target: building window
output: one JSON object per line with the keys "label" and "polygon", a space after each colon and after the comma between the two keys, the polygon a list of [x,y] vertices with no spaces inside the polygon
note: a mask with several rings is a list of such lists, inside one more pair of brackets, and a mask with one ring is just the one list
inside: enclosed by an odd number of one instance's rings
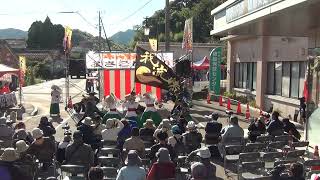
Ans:
{"label": "building window", "polygon": [[267,66],[268,75],[267,88],[267,93],[270,94],[279,95],[284,97],[297,98],[302,97],[304,81],[305,79],[306,63],[304,62],[270,62]]}
{"label": "building window", "polygon": [[234,84],[236,88],[243,88],[251,90],[255,90],[256,88],[256,63],[235,63],[235,82]]}

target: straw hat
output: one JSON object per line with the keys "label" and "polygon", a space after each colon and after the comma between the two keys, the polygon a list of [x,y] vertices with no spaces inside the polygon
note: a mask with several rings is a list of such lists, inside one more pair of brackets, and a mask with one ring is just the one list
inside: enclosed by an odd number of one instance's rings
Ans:
{"label": "straw hat", "polygon": [[196,129],[197,128],[195,122],[193,121],[189,121],[186,127],[189,129]]}
{"label": "straw hat", "polygon": [[82,123],[86,125],[91,126],[92,124],[92,119],[90,117],[86,117],[83,121],[82,119]]}
{"label": "straw hat", "polygon": [[125,163],[129,166],[138,166],[142,164],[141,158],[138,155],[136,150],[130,150],[128,153],[127,157],[125,161]]}
{"label": "straw hat", "polygon": [[16,152],[19,153],[25,152],[29,147],[24,140],[20,140],[16,142]]}
{"label": "straw hat", "polygon": [[155,127],[153,123],[153,120],[151,119],[147,119],[145,123],[142,125],[146,128],[151,129],[155,129]]}
{"label": "straw hat", "polygon": [[38,128],[34,128],[32,131],[32,136],[34,139],[38,139],[42,137],[43,137],[43,131],[42,130]]}
{"label": "straw hat", "polygon": [[211,155],[210,150],[206,147],[204,147],[198,150],[200,151],[196,152],[198,153],[196,154],[202,158],[206,159],[211,157]]}
{"label": "straw hat", "polygon": [[0,160],[9,162],[16,161],[18,158],[18,156],[14,148],[6,148],[3,153],[0,157]]}

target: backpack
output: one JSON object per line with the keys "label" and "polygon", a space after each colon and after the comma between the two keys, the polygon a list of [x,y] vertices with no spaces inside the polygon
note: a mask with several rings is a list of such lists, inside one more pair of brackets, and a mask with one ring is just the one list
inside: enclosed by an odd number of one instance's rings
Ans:
{"label": "backpack", "polygon": [[174,136],[173,137],[176,141],[176,143],[174,147],[173,147],[175,151],[177,154],[181,154],[185,153],[185,147],[182,140],[183,138],[182,137],[180,138],[179,139]]}

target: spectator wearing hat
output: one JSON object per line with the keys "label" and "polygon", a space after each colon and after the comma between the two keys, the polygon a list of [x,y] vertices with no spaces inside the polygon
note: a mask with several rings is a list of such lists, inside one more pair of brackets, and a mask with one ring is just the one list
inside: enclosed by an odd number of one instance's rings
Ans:
{"label": "spectator wearing hat", "polygon": [[25,163],[32,163],[32,157],[25,152],[27,151],[29,147],[24,140],[20,140],[16,142],[16,149],[15,149],[18,156],[19,157],[17,161]]}
{"label": "spectator wearing hat", "polygon": [[83,138],[83,134],[80,132],[82,131],[75,131],[73,134],[73,143],[68,145],[66,149],[65,160],[64,164],[68,164],[79,165],[86,167],[86,171],[88,171],[91,166],[93,166],[94,160],[94,153],[92,149],[89,145],[84,143]]}
{"label": "spectator wearing hat", "polygon": [[144,169],[144,168],[141,167],[142,162],[137,153],[135,150],[130,150],[128,153],[126,161],[125,160],[126,165],[119,170],[116,180],[145,180],[146,178],[146,173]]}
{"label": "spectator wearing hat", "polygon": [[95,144],[96,142],[95,135],[93,131],[94,131],[93,127],[92,126],[92,119],[90,117],[86,117],[83,121],[82,119],[82,124],[77,128],[83,135],[83,139],[84,143],[91,145]]}
{"label": "spectator wearing hat", "polygon": [[167,133],[168,138],[169,137],[173,136],[173,135],[171,131],[171,123],[169,119],[163,119],[159,126],[158,127],[155,131],[153,136],[157,139],[157,135],[160,131],[163,132]]}
{"label": "spectator wearing hat", "polygon": [[88,180],[103,180],[104,176],[104,173],[102,168],[100,167],[91,167],[88,173]]}
{"label": "spectator wearing hat", "polygon": [[147,119],[145,123],[143,124],[143,128],[140,129],[139,134],[142,139],[142,140],[146,141],[150,141],[150,138],[153,142],[153,135],[155,131],[156,128],[153,123],[152,119]]}
{"label": "spectator wearing hat", "polygon": [[272,114],[272,118],[269,124],[266,129],[269,135],[274,136],[276,136],[283,135],[284,131],[284,127],[283,123],[279,120],[279,113],[276,111],[275,110]]}
{"label": "spectator wearing hat", "polygon": [[42,130],[44,135],[44,137],[48,137],[52,139],[53,140],[54,140],[54,136],[53,136],[56,132],[55,128],[54,127],[51,122],[49,122],[48,118],[46,116],[42,116],[40,119],[40,125],[39,123],[38,128]]}
{"label": "spectator wearing hat", "polygon": [[106,122],[106,129],[105,129],[101,132],[102,138],[103,140],[110,141],[117,141],[118,137],[118,133],[124,128],[124,125],[120,120],[116,119],[108,119]]}
{"label": "spectator wearing hat", "polygon": [[156,154],[160,148],[165,148],[169,150],[170,158],[171,156],[172,161],[176,158],[176,154],[172,146],[167,143],[168,136],[166,132],[164,132],[160,131],[157,135],[157,139],[159,140],[159,143],[152,146],[150,152],[149,156],[150,160],[155,161],[156,158]]}
{"label": "spectator wearing hat", "polygon": [[181,154],[185,153],[185,147],[183,141],[182,133],[178,125],[174,125],[171,130],[173,134],[174,135],[168,138],[168,142],[173,148],[177,154]]}
{"label": "spectator wearing hat", "polygon": [[67,135],[65,135],[63,141],[58,144],[57,155],[56,154],[57,158],[56,156],[58,162],[60,163],[64,163],[63,162],[65,159],[65,153],[67,146],[70,144],[71,140],[71,136]]}
{"label": "spectator wearing hat", "polygon": [[145,155],[145,146],[142,140],[139,136],[139,129],[136,127],[134,127],[131,132],[131,138],[127,139],[124,144],[124,149],[126,149],[127,153],[130,150],[136,150],[139,156],[143,158]]}
{"label": "spectator wearing hat", "polygon": [[42,136],[44,135],[42,130],[38,128],[34,128],[32,131],[32,134],[34,141],[29,147],[27,151],[25,152],[28,154],[35,156],[39,161],[44,163],[43,168],[43,170],[47,170],[45,169],[48,168],[51,162],[52,162],[53,156],[55,153],[56,145],[55,147],[55,142],[53,142],[50,138]]}
{"label": "spectator wearing hat", "polygon": [[160,179],[164,179],[175,178],[175,164],[171,161],[168,149],[164,148],[160,148],[157,153],[156,155],[158,159],[157,158],[157,162],[153,163],[153,164],[148,174],[147,179],[148,180]]}
{"label": "spectator wearing hat", "polygon": [[121,117],[119,113],[116,108],[117,102],[117,100],[113,93],[112,93],[106,97],[104,101],[105,103],[105,108],[108,108],[109,110],[103,117],[103,121],[102,119],[103,124],[105,124],[107,120],[107,119],[114,118],[119,119],[120,121]]}
{"label": "spectator wearing hat", "polygon": [[282,120],[284,127],[284,132],[289,133],[287,134],[292,134],[295,138],[296,141],[300,140],[301,136],[295,125],[289,121],[289,118],[285,118]]}
{"label": "spectator wearing hat", "polygon": [[157,111],[157,109],[155,107],[156,99],[153,97],[152,96],[151,92],[148,92],[144,94],[142,99],[145,103],[146,105],[146,107],[139,121],[139,127],[141,128],[146,121],[148,119],[152,119],[155,125],[158,126],[161,122],[161,117]]}
{"label": "spectator wearing hat", "polygon": [[187,125],[187,127],[188,131],[182,135],[183,137],[183,141],[186,148],[187,153],[189,153],[201,147],[202,137],[201,133],[199,132],[198,132],[196,124],[195,125],[194,121],[189,121]]}
{"label": "spectator wearing hat", "polygon": [[264,117],[261,116],[261,117],[253,119],[252,121],[251,119],[251,123],[248,128],[249,132],[248,133],[248,137],[251,142],[255,142],[258,136],[260,136],[260,135],[265,133],[266,131],[266,127],[264,123]]}
{"label": "spectator wearing hat", "polygon": [[6,117],[0,117],[0,139],[7,140],[11,140],[12,137],[14,133],[14,129],[10,126],[7,125],[7,121]]}
{"label": "spectator wearing hat", "polygon": [[217,144],[219,141],[221,133],[220,135],[220,133],[222,128],[222,124],[218,122],[217,121],[219,117],[219,114],[217,113],[212,113],[209,117],[210,121],[206,124],[205,131],[205,139],[207,144]]}
{"label": "spectator wearing hat", "polygon": [[196,156],[200,157],[200,163],[202,163],[205,167],[205,172],[207,172],[203,178],[212,180],[216,179],[216,166],[210,161],[211,155],[210,151],[208,147],[205,147],[198,149],[190,153],[186,159],[186,162],[192,162],[194,157]]}

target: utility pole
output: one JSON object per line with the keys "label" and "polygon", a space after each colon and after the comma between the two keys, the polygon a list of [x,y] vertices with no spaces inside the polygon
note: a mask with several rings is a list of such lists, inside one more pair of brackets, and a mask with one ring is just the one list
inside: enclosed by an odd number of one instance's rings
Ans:
{"label": "utility pole", "polygon": [[[100,11],[98,12],[99,14],[99,19],[98,17],[99,22],[98,24],[99,32],[98,43],[98,47],[99,59],[101,65],[102,63],[101,47],[101,18]],[[101,77],[100,72],[100,68],[99,66],[98,73],[98,82],[99,86],[98,93],[99,99],[101,99]]]}
{"label": "utility pole", "polygon": [[170,20],[169,9],[170,9],[169,4],[169,0],[166,0],[165,13],[165,50],[166,52],[170,51],[170,26],[169,28],[170,24]]}

